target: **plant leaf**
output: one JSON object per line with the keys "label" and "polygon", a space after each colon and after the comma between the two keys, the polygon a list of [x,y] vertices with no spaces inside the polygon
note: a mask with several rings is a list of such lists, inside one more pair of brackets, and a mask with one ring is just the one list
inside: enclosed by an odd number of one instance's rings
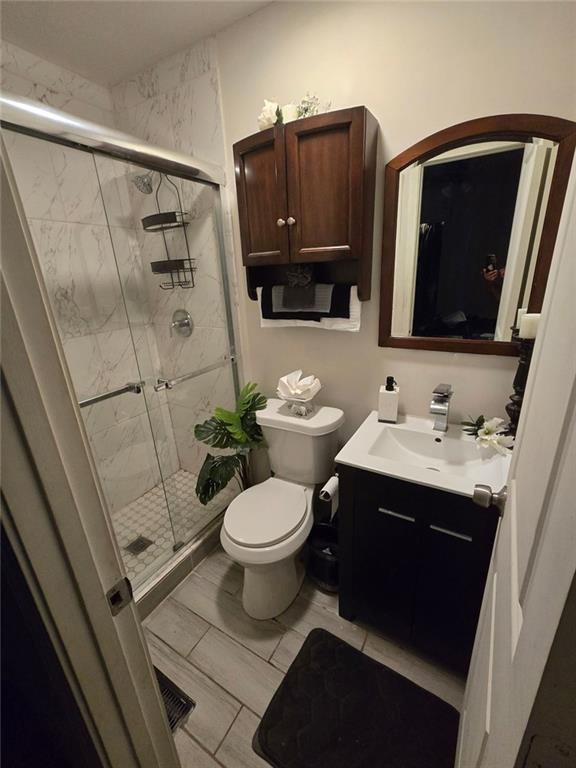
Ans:
{"label": "plant leaf", "polygon": [[240,414],[236,412],[232,412],[221,408],[215,408],[215,417],[225,424],[229,432],[237,443],[242,444],[247,443],[249,439],[243,428]]}
{"label": "plant leaf", "polygon": [[462,421],[463,430],[466,434],[474,436],[478,436],[478,432],[484,425],[485,421],[485,417],[481,415],[474,420],[472,416],[469,415],[467,421]]}
{"label": "plant leaf", "polygon": [[241,457],[235,454],[231,455],[222,455],[214,456],[208,453],[203,464],[198,476],[196,487],[196,494],[200,502],[205,505],[215,497],[230,481],[237,473],[239,476],[242,468],[241,461]]}
{"label": "plant leaf", "polygon": [[195,437],[202,442],[219,449],[231,448],[235,447],[236,443],[228,429],[225,423],[216,417],[212,417],[206,421],[195,426],[194,431]]}
{"label": "plant leaf", "polygon": [[251,444],[257,445],[263,442],[263,435],[262,430],[256,419],[256,414],[252,411],[248,411],[242,418],[242,426],[244,431],[248,437]]}
{"label": "plant leaf", "polygon": [[247,383],[242,389],[239,394],[237,402],[236,411],[242,416],[246,414],[247,412],[261,410],[266,407],[267,399],[265,396],[260,393],[255,391],[257,386],[256,383]]}

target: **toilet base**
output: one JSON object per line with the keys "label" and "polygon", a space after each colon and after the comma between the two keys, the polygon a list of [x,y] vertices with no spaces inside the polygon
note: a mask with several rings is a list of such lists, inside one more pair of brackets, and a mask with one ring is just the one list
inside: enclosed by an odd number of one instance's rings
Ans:
{"label": "toilet base", "polygon": [[253,618],[262,620],[275,618],[286,610],[296,597],[304,580],[305,568],[298,555],[271,564],[259,565],[244,565],[244,583],[242,597],[243,607],[247,614]]}

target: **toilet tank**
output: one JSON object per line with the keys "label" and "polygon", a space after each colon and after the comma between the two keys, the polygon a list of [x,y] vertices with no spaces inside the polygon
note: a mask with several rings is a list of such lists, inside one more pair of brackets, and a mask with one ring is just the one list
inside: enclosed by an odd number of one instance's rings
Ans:
{"label": "toilet tank", "polygon": [[309,416],[299,417],[292,414],[284,400],[269,398],[266,408],[256,413],[257,421],[261,425],[267,445],[271,469],[277,477],[303,484],[314,484],[326,481],[332,473],[334,458],[338,449],[338,430],[344,421],[343,411],[334,407],[318,406]]}

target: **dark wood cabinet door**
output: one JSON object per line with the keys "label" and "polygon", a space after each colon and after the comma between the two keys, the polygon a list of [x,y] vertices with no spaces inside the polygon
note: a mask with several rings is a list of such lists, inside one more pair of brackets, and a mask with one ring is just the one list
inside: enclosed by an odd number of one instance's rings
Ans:
{"label": "dark wood cabinet door", "polygon": [[467,671],[472,650],[497,521],[496,510],[479,511],[470,500],[453,496],[446,505],[447,494],[431,492],[431,505],[423,536],[422,558],[420,563],[414,608],[413,638],[420,647],[460,671]]}
{"label": "dark wood cabinet door", "polygon": [[360,606],[359,615],[380,628],[407,638],[411,635],[414,605],[422,543],[421,524],[417,510],[408,500],[399,496],[395,482],[379,478],[374,482],[371,478],[359,487],[355,508],[355,558],[357,566],[357,598]]}
{"label": "dark wood cabinet door", "polygon": [[244,265],[252,266],[280,264],[289,262],[289,241],[287,220],[286,172],[283,130],[282,125],[261,132],[239,142],[234,145],[234,158],[243,260]]}
{"label": "dark wood cabinet door", "polygon": [[364,106],[327,113],[303,120],[293,121],[285,125],[285,135],[288,190],[288,215],[291,262],[313,262],[360,258],[363,244],[364,162],[365,127],[367,111]]}

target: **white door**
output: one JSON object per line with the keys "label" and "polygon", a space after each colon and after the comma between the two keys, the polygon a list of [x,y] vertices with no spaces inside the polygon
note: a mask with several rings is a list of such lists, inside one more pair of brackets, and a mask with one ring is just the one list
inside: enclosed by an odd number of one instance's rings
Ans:
{"label": "white door", "polygon": [[508,483],[508,498],[498,531],[483,602],[461,717],[457,761],[458,768],[513,768],[569,589],[576,570],[576,510],[574,477],[576,468],[576,182],[575,163],[568,189],[531,366]]}
{"label": "white door", "polygon": [[2,276],[2,525],[10,541],[103,766],[110,768],[177,768],[179,763],[134,602],[117,590],[123,585],[124,569],[102,497],[73,390],[41,280],[39,267],[9,165],[1,164]]}

